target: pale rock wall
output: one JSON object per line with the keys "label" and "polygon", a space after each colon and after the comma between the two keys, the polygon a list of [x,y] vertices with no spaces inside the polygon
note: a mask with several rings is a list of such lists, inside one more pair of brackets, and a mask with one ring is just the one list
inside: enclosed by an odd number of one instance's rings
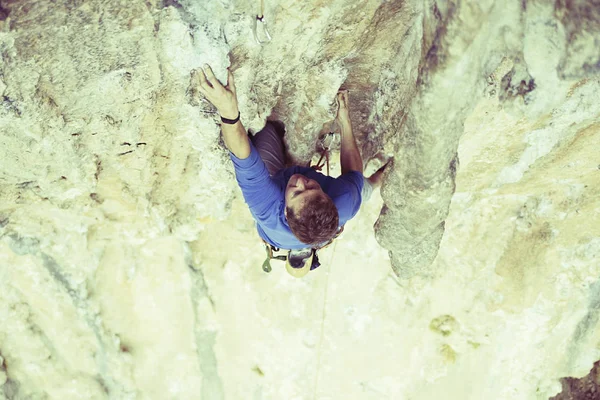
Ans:
{"label": "pale rock wall", "polygon": [[[113,399],[383,399],[545,399],[560,390],[559,377],[585,375],[600,356],[600,203],[599,6],[597,1],[523,1],[264,1],[272,42],[261,47],[254,42],[251,29],[258,1],[115,1],[3,1],[0,28],[0,285],[0,398]],[[333,129],[334,97],[340,86],[350,89],[352,120],[367,172],[377,168],[387,156],[395,156],[380,192],[361,211],[334,246],[323,251],[323,267],[299,282],[277,268],[268,276],[259,269],[265,254],[240,195],[212,108],[190,84],[190,71],[208,62],[222,81],[229,65],[235,74],[243,123],[255,133],[270,115],[284,121],[290,163],[310,163],[319,133]],[[335,153],[332,171],[339,171]]]}

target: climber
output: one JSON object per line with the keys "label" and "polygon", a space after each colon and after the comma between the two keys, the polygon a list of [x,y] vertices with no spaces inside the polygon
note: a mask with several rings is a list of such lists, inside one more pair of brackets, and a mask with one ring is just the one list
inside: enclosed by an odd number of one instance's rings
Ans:
{"label": "climber", "polygon": [[277,248],[290,250],[301,249],[321,244],[331,239],[341,227],[358,212],[360,205],[369,199],[373,189],[380,186],[385,165],[368,178],[364,178],[362,160],[353,135],[348,108],[348,94],[345,90],[338,93],[337,100],[339,104],[336,119],[341,129],[341,176],[334,178],[322,174],[308,167],[296,166],[285,168],[285,152],[283,143],[284,127],[280,121],[268,121],[263,129],[250,138],[241,122],[233,73],[228,68],[228,83],[224,87],[215,76],[210,66],[205,65],[203,69],[192,71],[192,77],[197,83],[199,92],[216,107],[222,121],[222,135],[234,166],[237,181],[252,215],[256,221],[259,235],[268,243]]}

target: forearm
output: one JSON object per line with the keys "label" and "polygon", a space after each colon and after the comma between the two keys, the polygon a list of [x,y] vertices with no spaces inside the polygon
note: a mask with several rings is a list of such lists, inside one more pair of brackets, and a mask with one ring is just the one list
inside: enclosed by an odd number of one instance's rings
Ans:
{"label": "forearm", "polygon": [[353,134],[350,122],[341,124],[341,151],[340,155],[341,169],[342,174],[352,170],[362,173],[363,171],[363,166],[362,159]]}
{"label": "forearm", "polygon": [[384,165],[369,177],[367,179],[369,182],[373,187],[373,189],[379,188],[381,185],[384,170],[386,166],[387,165]]}
{"label": "forearm", "polygon": [[249,156],[251,152],[249,140],[246,130],[239,120],[236,124],[230,124],[222,123],[221,126],[223,137],[226,146],[238,159],[245,159]]}

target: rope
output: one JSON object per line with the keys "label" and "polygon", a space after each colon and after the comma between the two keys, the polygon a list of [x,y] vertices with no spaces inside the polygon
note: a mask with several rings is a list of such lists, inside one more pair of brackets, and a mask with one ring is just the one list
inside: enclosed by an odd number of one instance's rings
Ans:
{"label": "rope", "polygon": [[315,382],[314,386],[313,399],[317,400],[317,392],[319,379],[319,375],[321,355],[321,350],[324,334],[324,327],[326,316],[326,309],[328,289],[329,277],[332,267],[332,263],[337,244],[337,240],[333,247],[329,265],[331,266],[327,274],[325,287],[323,307],[321,326],[321,331],[319,343],[318,348],[317,366],[316,371]]}

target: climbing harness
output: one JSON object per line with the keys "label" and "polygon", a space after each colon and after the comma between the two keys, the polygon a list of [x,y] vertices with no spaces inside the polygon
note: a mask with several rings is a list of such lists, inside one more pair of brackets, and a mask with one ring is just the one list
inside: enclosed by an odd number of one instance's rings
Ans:
{"label": "climbing harness", "polygon": [[[328,241],[316,246],[295,250],[288,250],[286,255],[280,255],[274,256],[272,252],[279,252],[280,249],[270,244],[261,238],[265,246],[267,256],[262,266],[263,271],[269,273],[272,269],[270,261],[274,259],[284,261],[292,266],[292,268],[302,268],[310,257],[312,255],[310,270],[316,269],[321,265],[318,258],[317,251],[327,247],[344,231],[344,226],[341,226],[333,237]],[[316,165],[311,166],[309,161],[309,167],[319,172],[326,164],[328,177],[330,173],[329,162],[329,153],[338,135],[331,131],[320,137],[317,143],[317,151],[322,155]],[[321,163],[325,156],[325,161],[322,165]]]}
{"label": "climbing harness", "polygon": [[298,268],[302,266],[307,258],[313,255],[312,261],[310,269],[311,271],[317,268],[321,265],[317,254],[317,250],[321,250],[329,246],[344,230],[344,226],[341,226],[333,238],[323,244],[310,248],[292,250],[288,250],[287,255],[273,255],[273,252],[279,252],[281,249],[271,245],[263,239],[262,240],[265,245],[267,256],[262,266],[263,271],[267,272],[271,272],[272,268],[270,261],[274,259],[289,262],[294,268]]}
{"label": "climbing harness", "polygon": [[260,13],[256,15],[256,18],[254,22],[253,32],[256,42],[260,45],[270,42],[272,39],[268,31],[267,26],[267,22],[264,16],[264,0],[260,0]]}

